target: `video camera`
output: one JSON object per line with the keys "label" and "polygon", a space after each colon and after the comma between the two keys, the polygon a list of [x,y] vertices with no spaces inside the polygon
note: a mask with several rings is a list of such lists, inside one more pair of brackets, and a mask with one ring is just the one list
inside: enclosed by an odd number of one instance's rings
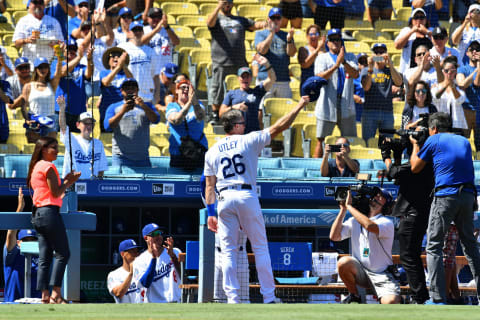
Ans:
{"label": "video camera", "polygon": [[361,173],[357,173],[356,178],[361,183],[344,187],[342,186],[336,187],[335,196],[335,200],[339,202],[347,200],[348,191],[356,192],[352,196],[352,206],[354,207],[367,216],[369,212],[369,203],[370,199],[374,197],[381,190],[377,187],[371,187],[367,185],[367,182],[371,180],[371,174]]}

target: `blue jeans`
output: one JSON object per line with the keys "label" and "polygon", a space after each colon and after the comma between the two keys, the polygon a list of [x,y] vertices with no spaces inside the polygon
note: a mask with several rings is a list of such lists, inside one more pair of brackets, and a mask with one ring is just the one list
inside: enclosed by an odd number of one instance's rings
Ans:
{"label": "blue jeans", "polygon": [[377,129],[393,129],[394,123],[393,111],[369,110],[364,108],[362,112],[361,122],[362,124],[362,138],[367,142],[369,138],[374,137]]}
{"label": "blue jeans", "polygon": [[133,160],[129,159],[124,156],[120,155],[114,155],[116,154],[112,155],[112,167],[120,167],[124,166],[131,167],[151,167],[151,163],[149,158],[148,158],[144,160]]}
{"label": "blue jeans", "polygon": [[478,282],[480,274],[480,252],[474,235],[473,214],[474,194],[466,191],[462,191],[457,194],[441,197],[435,197],[431,207],[427,232],[427,245],[426,249],[427,259],[428,273],[430,281],[430,297],[437,302],[439,301],[446,302],[446,289],[445,272],[443,262],[443,253],[444,239],[451,222],[454,221],[459,233],[461,245],[470,267],[473,276],[477,284],[477,296],[479,291]]}
{"label": "blue jeans", "polygon": [[61,287],[64,274],[70,255],[69,246],[64,223],[59,211],[60,208],[56,206],[46,206],[37,208],[35,215],[32,215],[32,223],[37,233],[39,248],[39,254],[37,278],[37,290],[49,290],[49,280],[48,282],[50,268],[52,264],[53,256],[55,251],[55,260],[50,278],[50,286],[54,286]]}

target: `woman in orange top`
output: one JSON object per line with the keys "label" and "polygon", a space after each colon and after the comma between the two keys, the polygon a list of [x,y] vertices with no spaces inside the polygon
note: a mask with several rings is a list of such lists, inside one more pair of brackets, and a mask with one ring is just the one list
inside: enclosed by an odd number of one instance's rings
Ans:
{"label": "woman in orange top", "polygon": [[[27,178],[27,185],[34,191],[33,198],[32,223],[38,235],[39,251],[39,256],[37,278],[37,290],[42,291],[42,303],[66,303],[61,294],[61,286],[64,273],[70,254],[67,236],[64,224],[60,214],[60,209],[65,190],[78,180],[80,176],[80,172],[70,173],[66,175],[63,184],[61,181],[57,170],[52,161],[56,160],[58,152],[58,143],[56,139],[49,137],[42,137],[37,140],[33,154],[30,163]],[[49,290],[49,272],[53,257],[53,251],[56,258],[51,276],[50,283],[53,287],[51,296]]]}

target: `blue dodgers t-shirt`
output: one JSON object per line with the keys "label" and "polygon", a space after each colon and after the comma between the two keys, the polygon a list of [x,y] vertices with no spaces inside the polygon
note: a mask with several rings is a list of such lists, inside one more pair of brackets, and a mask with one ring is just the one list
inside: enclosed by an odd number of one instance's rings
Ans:
{"label": "blue dodgers t-shirt", "polygon": [[[21,254],[18,246],[16,246],[8,253],[5,245],[3,249],[4,273],[5,284],[4,293],[4,302],[11,302],[24,297],[24,278],[25,256]],[[38,257],[32,257],[31,276],[31,297],[37,298],[41,298],[41,292],[36,290],[38,263]]]}
{"label": "blue dodgers t-shirt", "polygon": [[[470,143],[465,137],[449,133],[439,133],[429,137],[421,149],[418,153],[418,157],[424,161],[433,163],[435,178],[435,188],[448,185],[453,185],[465,183],[469,183],[474,184],[474,171],[472,157],[472,152]],[[458,188],[452,187],[448,187],[435,192],[435,196],[445,196],[457,193]]]}
{"label": "blue dodgers t-shirt", "polygon": [[[290,81],[289,70],[290,58],[287,54],[287,33],[280,30],[274,35],[272,42],[268,51],[264,56],[268,59],[276,74],[277,82],[283,82]],[[264,29],[266,30],[256,31],[255,36],[255,47],[261,42],[265,40],[268,36],[271,31]],[[257,76],[258,79],[267,79],[267,72],[265,67],[261,66],[259,68],[259,72]]]}
{"label": "blue dodgers t-shirt", "polygon": [[244,102],[248,106],[248,110],[246,112],[246,116],[244,115],[246,121],[246,125],[245,134],[254,131],[260,130],[260,126],[258,116],[259,107],[261,100],[266,93],[262,82],[261,84],[252,89],[251,87],[244,91],[239,89],[229,91],[224,99],[223,104],[230,106],[240,103]]}
{"label": "blue dodgers t-shirt", "polygon": [[[120,70],[115,76],[109,86],[104,86],[102,82],[100,87],[101,91],[101,95],[102,97],[101,102],[99,106],[101,119],[104,119],[106,110],[110,105],[123,100],[123,97],[121,93],[120,87],[124,79],[126,79],[126,76],[123,70]],[[110,74],[111,70],[104,70],[100,72],[100,82],[104,78],[109,74]]]}
{"label": "blue dodgers t-shirt", "polygon": [[[175,125],[169,122],[168,127],[170,133],[169,142],[169,149],[170,155],[179,156],[180,154],[179,147],[181,143],[180,137],[184,137],[187,136],[187,132],[186,127],[184,121],[187,121],[188,131],[188,135],[193,139],[200,142],[204,146],[208,149],[208,142],[206,138],[203,134],[204,124],[204,120],[198,122],[195,116],[194,107],[191,105],[185,117],[185,120],[179,124]],[[182,108],[177,102],[172,102],[167,105],[166,114],[167,120],[172,112],[180,112]],[[200,103],[201,107],[204,109],[203,103]],[[200,141],[200,139],[203,135],[203,137]]]}
{"label": "blue dodgers t-shirt", "polygon": [[314,0],[314,2],[318,5],[316,6],[325,7],[333,7],[342,6],[342,2],[341,2],[338,4],[337,4],[332,0]]}
{"label": "blue dodgers t-shirt", "polygon": [[[474,110],[480,110],[480,87],[475,86],[473,83],[465,89],[467,99],[462,106],[467,109]],[[463,74],[466,78],[475,72],[474,80],[476,76],[476,67],[466,64],[461,66],[458,70],[457,74]],[[477,114],[477,119],[479,119],[480,114]]]}
{"label": "blue dodgers t-shirt", "polygon": [[[85,88],[87,79],[85,78],[86,66],[82,64],[78,64],[75,68],[64,77],[61,78],[55,94],[55,100],[58,96],[63,95],[66,101],[66,112],[73,115],[79,115],[86,111],[86,106],[87,98]],[[57,102],[55,101],[55,111],[59,111],[60,109]],[[51,63],[52,69],[55,69],[56,63],[56,59]],[[66,61],[61,64],[66,66]]]}
{"label": "blue dodgers t-shirt", "polygon": [[72,32],[72,31],[79,28],[81,24],[81,19],[76,16],[74,17],[69,19],[68,24],[68,32],[70,36]]}
{"label": "blue dodgers t-shirt", "polygon": [[[9,135],[9,126],[8,115],[6,105],[0,98],[0,140],[7,140]],[[10,100],[11,101],[8,102],[13,103],[13,99],[9,82],[8,82],[4,80],[0,80],[0,87]]]}

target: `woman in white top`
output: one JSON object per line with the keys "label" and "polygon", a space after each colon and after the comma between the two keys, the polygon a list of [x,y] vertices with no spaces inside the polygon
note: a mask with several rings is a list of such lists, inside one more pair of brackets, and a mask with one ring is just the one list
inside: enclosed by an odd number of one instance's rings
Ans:
{"label": "woman in white top", "polygon": [[460,26],[456,28],[451,37],[452,43],[458,46],[459,55],[464,63],[468,63],[468,59],[464,60],[465,59],[466,51],[471,42],[475,40],[480,40],[480,4],[472,4],[469,8],[466,16],[464,22]]}
{"label": "woman in white top", "polygon": [[437,112],[437,108],[432,104],[432,95],[428,83],[422,80],[418,80],[412,87],[414,89],[410,91],[407,98],[407,103],[402,113],[402,120],[401,129],[413,129],[417,126],[420,119],[420,115],[423,114],[428,113],[428,114]]}
{"label": "woman in white top", "polygon": [[394,42],[395,48],[398,50],[402,50],[399,73],[403,73],[412,66],[413,59],[412,58],[412,53],[414,54],[417,47],[421,45],[426,45],[429,49],[433,46],[431,41],[429,38],[432,32],[428,30],[429,24],[424,9],[418,8],[413,10],[409,22],[409,26],[402,29]]}
{"label": "woman in white top", "polygon": [[442,71],[444,75],[444,81],[436,84],[432,86],[432,90],[433,102],[436,106],[439,112],[444,112],[450,114],[452,118],[452,128],[468,129],[462,105],[465,102],[466,98],[465,92],[458,87],[456,83],[456,77],[458,65],[456,56],[449,56],[443,60],[442,67]]}
{"label": "woman in white top", "polygon": [[[57,132],[55,123],[57,118],[55,114],[55,95],[61,76],[61,65],[62,61],[56,51],[57,59],[56,70],[53,78],[51,78],[50,65],[47,59],[42,57],[36,58],[34,62],[34,69],[31,82],[24,85],[21,96],[15,101],[14,105],[25,107],[26,102],[29,107],[29,115],[30,119],[26,120],[27,128],[26,136],[29,143],[34,143],[40,136],[48,136],[56,138]],[[35,123],[39,121],[33,120],[33,118],[46,117],[53,121],[53,125],[49,125],[39,130]],[[62,51],[66,48],[62,43]]]}

